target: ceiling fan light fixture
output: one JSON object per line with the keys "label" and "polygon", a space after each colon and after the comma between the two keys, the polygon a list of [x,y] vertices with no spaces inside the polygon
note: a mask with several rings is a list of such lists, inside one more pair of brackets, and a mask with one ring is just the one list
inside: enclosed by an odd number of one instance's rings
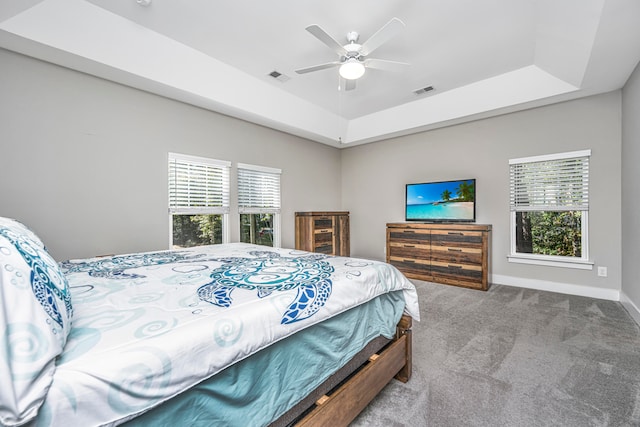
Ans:
{"label": "ceiling fan light fixture", "polygon": [[364,64],[360,62],[355,58],[350,58],[340,66],[339,71],[340,76],[348,80],[355,80],[363,76],[365,72],[365,68]]}

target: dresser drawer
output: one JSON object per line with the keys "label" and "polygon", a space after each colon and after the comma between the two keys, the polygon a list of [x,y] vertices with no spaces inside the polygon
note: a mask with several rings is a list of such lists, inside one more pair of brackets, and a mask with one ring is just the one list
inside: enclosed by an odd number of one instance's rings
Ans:
{"label": "dresser drawer", "polygon": [[431,256],[432,260],[443,262],[460,263],[476,265],[482,265],[483,259],[482,247],[463,247],[455,246],[433,245],[431,248]]}
{"label": "dresser drawer", "polygon": [[430,244],[430,234],[429,230],[417,230],[395,229],[391,229],[388,234],[388,238],[390,242],[400,243],[415,244]]}
{"label": "dresser drawer", "polygon": [[430,257],[430,247],[428,244],[412,243],[393,241],[389,243],[389,256],[399,258],[422,259],[428,260]]}
{"label": "dresser drawer", "polygon": [[443,275],[450,274],[455,276],[468,277],[481,277],[482,273],[482,265],[474,265],[461,263],[437,261],[432,259],[431,261],[432,273],[438,273]]}
{"label": "dresser drawer", "polygon": [[332,229],[320,229],[314,231],[314,252],[317,252],[327,254],[332,254],[334,249],[334,244],[333,233]]}
{"label": "dresser drawer", "polygon": [[435,282],[454,283],[469,287],[482,288],[482,283],[483,273],[481,265],[471,265],[459,263],[434,261],[433,259],[431,262],[431,274]]}
{"label": "dresser drawer", "polygon": [[483,243],[483,233],[478,231],[468,231],[446,230],[432,230],[431,235],[431,244],[435,246],[469,247],[481,248]]}
{"label": "dresser drawer", "polygon": [[329,229],[319,229],[314,231],[314,239],[316,243],[327,242],[331,242],[333,239],[333,231],[330,227]]}
{"label": "dresser drawer", "polygon": [[333,227],[333,219],[330,217],[317,217],[319,218],[314,218],[313,223],[314,221],[314,228],[315,230],[322,229],[332,229]]}
{"label": "dresser drawer", "polygon": [[430,272],[430,261],[427,259],[414,259],[401,257],[391,256],[388,262],[397,268],[403,273],[409,277],[417,277],[428,275]]}
{"label": "dresser drawer", "polygon": [[332,242],[331,242],[324,244],[320,243],[319,245],[317,242],[313,252],[325,254],[333,254],[334,252],[334,248]]}

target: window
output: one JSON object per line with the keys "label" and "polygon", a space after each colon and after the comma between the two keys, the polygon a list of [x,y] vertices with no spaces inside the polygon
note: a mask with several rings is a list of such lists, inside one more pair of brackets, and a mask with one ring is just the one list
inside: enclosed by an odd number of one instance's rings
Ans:
{"label": "window", "polygon": [[272,168],[243,164],[238,164],[238,206],[240,217],[240,240],[244,242],[276,247],[280,247],[280,182],[281,170]]}
{"label": "window", "polygon": [[171,219],[170,247],[175,248],[221,243],[229,242],[228,224],[229,204],[229,178],[230,162],[172,153],[169,153],[169,184],[169,211]]}
{"label": "window", "polygon": [[516,262],[587,269],[593,268],[588,257],[588,216],[589,204],[588,191],[590,150],[524,158],[510,160],[511,251],[509,261]]}

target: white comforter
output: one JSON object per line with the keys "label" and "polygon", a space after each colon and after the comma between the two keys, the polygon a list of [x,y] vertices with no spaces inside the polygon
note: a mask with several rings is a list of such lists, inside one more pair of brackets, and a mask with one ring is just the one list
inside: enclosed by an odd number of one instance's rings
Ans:
{"label": "white comforter", "polygon": [[73,328],[63,354],[57,365],[53,383],[35,425],[102,425],[116,424],[147,410],[255,352],[295,332],[392,290],[404,290],[407,313],[419,321],[418,303],[414,286],[391,265],[374,261],[322,255],[287,249],[276,249],[238,243],[164,252],[138,254],[67,262],[61,265],[70,283],[74,307]]}

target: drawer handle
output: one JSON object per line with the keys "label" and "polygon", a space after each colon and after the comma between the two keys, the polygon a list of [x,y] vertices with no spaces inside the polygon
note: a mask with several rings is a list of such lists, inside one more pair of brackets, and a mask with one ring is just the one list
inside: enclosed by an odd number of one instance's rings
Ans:
{"label": "drawer handle", "polygon": [[455,252],[462,252],[462,249],[448,248],[448,251]]}
{"label": "drawer handle", "polygon": [[409,245],[405,244],[404,246],[403,244],[403,247],[408,248],[415,248],[415,245]]}
{"label": "drawer handle", "polygon": [[403,262],[408,263],[415,263],[415,260],[403,259]]}
{"label": "drawer handle", "polygon": [[403,233],[410,233],[414,234],[416,232],[413,230],[403,230]]}
{"label": "drawer handle", "polygon": [[463,267],[459,265],[453,265],[449,264],[448,267],[449,268],[462,269]]}
{"label": "drawer handle", "polygon": [[448,232],[449,235],[459,235],[461,236],[465,234],[462,232]]}
{"label": "drawer handle", "polygon": [[332,231],[330,230],[321,230],[318,232],[323,233],[329,233]]}

